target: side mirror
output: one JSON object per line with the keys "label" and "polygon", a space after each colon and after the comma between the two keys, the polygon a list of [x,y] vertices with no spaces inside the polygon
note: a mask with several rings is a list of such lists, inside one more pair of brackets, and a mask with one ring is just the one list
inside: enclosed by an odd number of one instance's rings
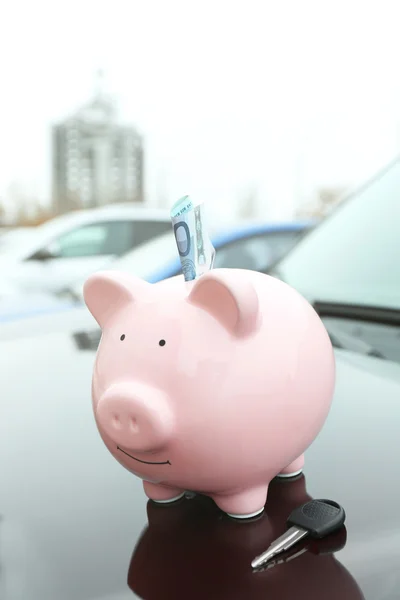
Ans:
{"label": "side mirror", "polygon": [[30,260],[41,261],[43,262],[49,260],[53,259],[57,257],[56,253],[52,252],[51,249],[47,248],[42,248],[30,257]]}

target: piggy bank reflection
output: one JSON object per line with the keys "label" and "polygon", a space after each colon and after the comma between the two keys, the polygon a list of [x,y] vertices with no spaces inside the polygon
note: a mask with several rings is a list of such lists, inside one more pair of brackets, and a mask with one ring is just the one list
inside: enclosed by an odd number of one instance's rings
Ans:
{"label": "piggy bank reflection", "polygon": [[329,412],[334,388],[334,357],[329,337],[316,312],[300,294],[279,280],[257,272],[235,269],[214,269],[196,281],[188,282],[178,277],[152,284],[121,272],[94,273],[84,284],[84,299],[103,331],[95,362],[92,387],[93,410],[100,434],[108,449],[123,466],[142,479],[147,496],[157,502],[172,502],[189,490],[210,496],[222,511],[239,518],[253,516],[263,511],[270,481],[276,476],[294,476],[303,470],[303,453],[319,433]]}
{"label": "piggy bank reflection", "polygon": [[[304,542],[287,553],[288,561],[261,571],[252,572],[251,560],[261,552],[286,529],[286,520],[290,512],[299,505],[311,499],[306,490],[303,474],[297,480],[284,481],[274,480],[270,485],[268,497],[268,514],[264,513],[245,524],[220,513],[213,503],[205,497],[198,496],[190,500],[182,501],[168,508],[149,502],[147,506],[148,525],[136,547],[131,560],[128,576],[128,586],[141,600],[176,600],[189,598],[193,600],[265,600],[270,599],[289,600],[306,598],[310,600],[363,600],[363,595],[350,574],[332,553],[342,548],[346,542],[346,528],[318,542]],[[307,546],[308,550],[301,553]]]}

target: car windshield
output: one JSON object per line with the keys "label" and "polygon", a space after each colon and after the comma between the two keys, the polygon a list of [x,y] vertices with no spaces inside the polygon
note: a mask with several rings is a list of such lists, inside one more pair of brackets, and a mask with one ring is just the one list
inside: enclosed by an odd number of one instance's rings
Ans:
{"label": "car windshield", "polygon": [[[144,279],[146,279],[150,276],[159,268],[178,257],[175,239],[171,230],[152,239],[136,247],[131,251],[116,259],[109,265],[109,269],[128,272]],[[83,299],[83,281],[79,281],[73,286],[63,290],[56,295],[60,298],[71,298],[76,301],[81,302]]]}
{"label": "car windshield", "polygon": [[112,263],[112,268],[118,270],[129,272],[144,278],[158,268],[170,260],[178,257],[176,242],[171,230],[137,247]]}
{"label": "car windshield", "polygon": [[275,266],[274,273],[311,300],[379,307],[393,309],[400,309],[400,236],[399,232],[400,212],[400,157],[341,204],[336,210],[311,232],[280,262]]}
{"label": "car windshield", "polygon": [[[175,239],[171,225],[171,230],[138,246],[121,257],[113,261],[111,269],[126,271],[140,277],[145,279],[159,269],[173,261],[179,260],[179,256]],[[213,236],[215,233],[215,228],[210,228],[209,233]]]}

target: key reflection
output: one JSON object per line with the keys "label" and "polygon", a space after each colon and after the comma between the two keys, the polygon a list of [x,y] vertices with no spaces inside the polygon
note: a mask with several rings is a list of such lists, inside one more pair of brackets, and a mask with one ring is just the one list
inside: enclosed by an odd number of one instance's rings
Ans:
{"label": "key reflection", "polygon": [[[317,542],[304,541],[284,555],[277,557],[274,563],[254,572],[250,565],[253,558],[265,550],[269,544],[285,530],[286,518],[295,507],[312,499],[307,493],[305,477],[301,476],[295,480],[275,480],[271,483],[267,500],[268,512],[250,522],[235,521],[221,513],[210,499],[199,496],[168,506],[157,505],[150,501],[147,506],[148,526],[143,533],[133,553],[128,574],[128,586],[141,600],[188,600],[248,600],[287,599],[362,600],[363,596],[354,579],[332,553],[344,547],[346,540],[346,528],[324,540]],[[301,551],[306,546],[309,551]]]}

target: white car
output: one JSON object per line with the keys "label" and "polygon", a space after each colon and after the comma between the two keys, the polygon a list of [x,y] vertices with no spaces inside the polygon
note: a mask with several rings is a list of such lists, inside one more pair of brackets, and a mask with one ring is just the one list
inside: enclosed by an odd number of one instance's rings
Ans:
{"label": "white car", "polygon": [[[241,221],[224,227],[218,226],[209,228],[211,241],[216,251],[214,268],[229,267],[243,268],[253,270],[265,268],[273,263],[295,245],[302,236],[314,225],[314,221],[295,221],[271,223],[267,222],[255,222]],[[112,263],[109,268],[113,270],[126,271],[153,283],[163,279],[177,275],[181,272],[181,264],[177,250],[174,234],[170,231],[134,249]],[[83,302],[83,288],[84,280],[77,282],[70,290]]]}
{"label": "white car", "polygon": [[[81,278],[74,286],[57,293],[39,294],[29,294],[4,300],[0,299],[0,339],[15,339],[19,337],[48,333],[73,327],[84,328],[94,320],[84,304],[82,291],[85,278]],[[270,265],[297,243],[302,236],[313,226],[313,222],[256,223],[242,222],[228,227],[214,227],[209,229],[210,236],[216,251],[215,267],[239,267],[254,270],[259,270]],[[181,273],[181,265],[172,228],[169,231],[151,240],[109,264],[108,269],[124,271],[134,274],[152,283]]]}
{"label": "white car", "polygon": [[111,205],[106,207],[74,212],[58,217],[32,229],[29,234],[19,235],[5,234],[5,238],[0,247],[0,271],[4,286],[11,285],[24,292],[55,292],[70,286],[76,281],[83,280],[91,273],[108,265],[111,261],[150,239],[172,229],[169,211],[128,205]]}

